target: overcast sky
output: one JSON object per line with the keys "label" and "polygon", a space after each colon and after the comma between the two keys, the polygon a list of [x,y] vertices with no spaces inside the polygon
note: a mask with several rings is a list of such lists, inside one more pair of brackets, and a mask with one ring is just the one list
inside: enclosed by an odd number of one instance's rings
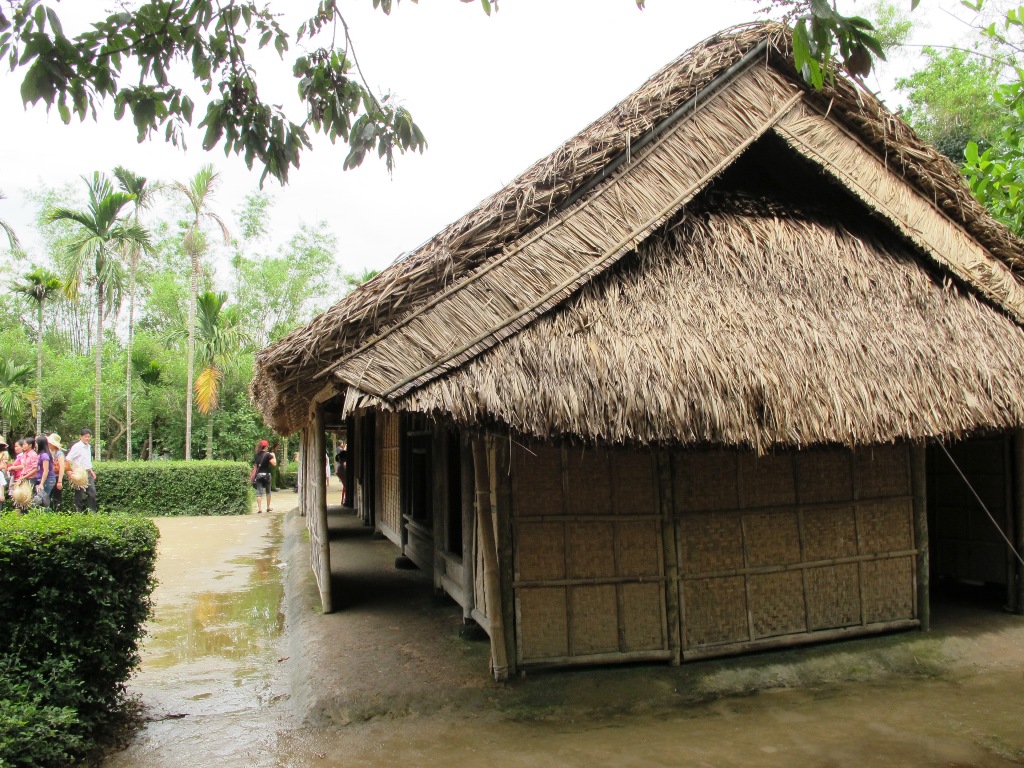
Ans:
{"label": "overcast sky", "polygon": [[[477,2],[466,4],[452,0],[405,1],[387,18],[367,0],[341,2],[353,34],[356,54],[371,86],[396,93],[420,125],[430,143],[425,154],[400,156],[391,178],[382,163],[370,157],[356,171],[341,171],[347,148],[317,139],[286,187],[268,179],[265,188],[275,200],[271,237],[282,238],[295,231],[299,222],[326,222],[339,239],[338,259],[346,272],[381,269],[426,240],[609,109],[663,65],[715,31],[753,19],[760,0],[650,0],[641,12],[632,0],[501,0],[501,11],[487,18]],[[184,180],[211,161],[225,179],[217,210],[228,219],[244,195],[256,189],[260,173],[247,171],[241,158],[200,150],[200,133],[193,133],[186,153],[156,139],[137,145],[133,124],[108,118],[67,126],[41,108],[22,109],[17,78],[4,68],[0,80],[0,188],[9,198],[0,202],[0,217],[14,225],[34,256],[40,256],[23,192],[44,185],[82,184],[78,177],[121,164],[152,178]],[[260,87],[264,98],[286,101],[295,89],[289,68],[294,48],[283,62],[259,61]],[[959,31],[937,7],[956,7],[956,0],[926,0],[914,17],[930,21],[917,38],[930,43],[947,40]],[[110,0],[78,0],[58,4],[68,34],[111,6]],[[290,0],[288,8],[313,9],[314,0]],[[862,0],[852,6],[863,13],[869,3]],[[912,63],[905,60],[893,66],[905,71]],[[874,87],[886,87],[890,79],[874,80]]]}

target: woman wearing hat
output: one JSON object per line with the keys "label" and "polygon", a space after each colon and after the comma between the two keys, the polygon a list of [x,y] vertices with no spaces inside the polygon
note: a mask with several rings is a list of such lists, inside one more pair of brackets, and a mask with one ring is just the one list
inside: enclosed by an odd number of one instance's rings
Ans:
{"label": "woman wearing hat", "polygon": [[53,473],[55,477],[54,484],[50,492],[50,509],[57,510],[61,503],[62,499],[63,481],[66,468],[65,452],[62,448],[61,438],[58,433],[51,433],[47,438],[50,452],[53,459]]}

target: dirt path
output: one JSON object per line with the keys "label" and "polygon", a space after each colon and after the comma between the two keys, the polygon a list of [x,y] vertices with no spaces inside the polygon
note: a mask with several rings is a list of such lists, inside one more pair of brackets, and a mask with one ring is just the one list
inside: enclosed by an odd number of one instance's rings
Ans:
{"label": "dirt path", "polygon": [[[395,547],[374,539],[349,514],[331,516],[337,613],[323,617],[309,571],[303,519],[272,515],[158,521],[162,532],[157,600],[158,616],[134,690],[142,694],[154,718],[187,713],[186,717],[150,722],[127,751],[107,762],[110,768],[137,766],[380,766],[411,763],[418,766],[486,762],[497,765],[736,766],[996,766],[1024,764],[1024,619],[958,606],[935,607],[936,630],[670,668],[659,665],[533,674],[510,685],[494,685],[486,676],[487,643],[459,637],[460,609],[435,597],[425,574],[394,569]],[[286,630],[281,636],[281,583],[287,582]]]}

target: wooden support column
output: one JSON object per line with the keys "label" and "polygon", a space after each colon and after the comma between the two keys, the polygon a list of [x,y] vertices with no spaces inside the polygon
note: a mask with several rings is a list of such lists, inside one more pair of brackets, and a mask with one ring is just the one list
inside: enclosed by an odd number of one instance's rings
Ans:
{"label": "wooden support column", "polygon": [[463,588],[467,603],[463,607],[463,619],[465,624],[471,620],[473,611],[476,606],[475,573],[476,556],[475,551],[474,518],[475,514],[473,457],[472,450],[467,440],[460,434],[460,448],[462,515],[462,549],[463,571]]}
{"label": "wooden support column", "polygon": [[303,432],[303,452],[304,479],[302,504],[310,537],[310,561],[320,593],[323,613],[332,612],[331,577],[328,525],[327,521],[324,422],[323,403],[316,405],[311,422]]}
{"label": "wooden support column", "polygon": [[448,430],[440,425],[434,424],[431,440],[431,503],[433,539],[433,584],[436,593],[443,594],[442,577],[445,571],[444,552],[447,536],[446,514],[449,507],[447,488],[447,479],[449,475],[448,462]]}
{"label": "wooden support column", "polygon": [[508,436],[497,435],[489,438],[488,454],[493,462],[490,468],[491,486],[494,492],[499,580],[505,648],[509,676],[515,675],[517,671],[517,651],[515,633],[515,613],[514,582],[515,578],[511,473],[511,446]]}
{"label": "wooden support column", "polygon": [[[1013,540],[1018,554],[1024,555],[1024,430],[1016,430],[1013,439],[1013,469],[1014,503],[1013,508],[1014,536]],[[1015,558],[1017,564],[1016,575],[1016,588],[1017,592],[1016,607],[1016,613],[1024,613],[1024,569]]]}
{"label": "wooden support column", "polygon": [[913,443],[910,448],[911,476],[912,487],[915,546],[917,550],[916,565],[916,581],[917,587],[916,599],[921,631],[929,631],[930,627],[929,551],[929,542],[927,516],[926,443]]}
{"label": "wooden support column", "polygon": [[491,489],[487,446],[484,436],[474,436],[472,440],[475,480],[476,517],[483,564],[486,611],[490,626],[491,670],[495,680],[506,680],[509,674],[506,647],[504,639],[503,619],[495,533],[491,508]]}
{"label": "wooden support column", "polygon": [[681,627],[682,622],[679,589],[678,559],[676,536],[676,528],[673,504],[673,481],[671,455],[664,451],[658,451],[655,456],[657,467],[659,512],[662,519],[662,528],[665,580],[666,613],[668,648],[673,654],[671,663],[674,667],[680,664],[682,656]]}

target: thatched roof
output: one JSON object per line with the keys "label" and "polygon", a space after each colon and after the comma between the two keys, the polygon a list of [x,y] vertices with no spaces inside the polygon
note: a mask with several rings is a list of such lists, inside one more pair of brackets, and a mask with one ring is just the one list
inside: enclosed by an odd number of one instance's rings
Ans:
{"label": "thatched roof", "polygon": [[[482,393],[469,393],[457,404],[450,382],[463,381],[486,360],[498,359],[488,350],[529,337],[537,320],[609,270],[670,221],[763,136],[775,136],[857,197],[935,265],[991,304],[979,308],[997,317],[995,306],[1020,322],[1024,317],[1024,292],[1010,271],[1024,265],[1021,244],[973,200],[955,168],[873,98],[842,78],[822,93],[808,93],[790,65],[788,31],[775,23],[742,26],[712,37],[671,63],[615,108],[437,236],[310,323],[259,354],[251,395],[270,425],[284,434],[304,425],[316,394],[346,387],[384,403],[459,413],[461,419],[493,418],[535,434],[543,422],[539,378],[531,390],[537,402],[508,400],[518,417],[505,417],[501,408],[481,407]],[[598,429],[590,413],[551,423],[551,431],[611,439],[687,439],[761,444],[771,434],[779,441],[847,440],[854,434],[878,437],[912,433],[861,424],[826,429],[748,433],[741,439],[736,424],[724,431],[627,427]],[[941,434],[969,428],[968,421],[952,419],[931,425]],[[973,426],[1005,424],[1005,419],[973,422]],[[645,417],[667,417],[670,410],[656,409]],[[527,419],[524,412],[536,406],[538,418]]]}
{"label": "thatched roof", "polygon": [[804,446],[823,443],[870,444],[937,435],[958,435],[984,425],[1007,428],[1024,422],[1024,332],[1012,321],[962,290],[927,273],[915,252],[854,210],[837,208],[841,215],[730,193],[703,197],[611,271],[586,286],[573,299],[454,372],[416,390],[394,404],[398,408],[447,414],[459,423],[502,423],[521,434],[540,437],[565,435],[615,443],[669,443],[735,445],[765,451],[776,445]]}

